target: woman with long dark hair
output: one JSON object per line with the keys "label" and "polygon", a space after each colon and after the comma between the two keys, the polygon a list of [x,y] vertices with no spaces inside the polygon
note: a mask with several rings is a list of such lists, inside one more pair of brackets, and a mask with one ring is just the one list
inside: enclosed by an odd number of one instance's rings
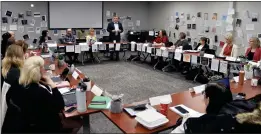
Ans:
{"label": "woman with long dark hair", "polygon": [[40,36],[39,41],[39,45],[43,44],[42,43],[47,41],[48,40],[52,40],[51,37],[48,36],[48,30],[43,30],[42,32],[42,36]]}

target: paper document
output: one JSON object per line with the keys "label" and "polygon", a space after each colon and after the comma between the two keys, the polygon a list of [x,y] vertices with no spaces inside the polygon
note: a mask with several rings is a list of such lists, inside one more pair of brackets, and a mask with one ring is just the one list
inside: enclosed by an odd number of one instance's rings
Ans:
{"label": "paper document", "polygon": [[191,63],[194,64],[198,64],[198,60],[197,59],[198,57],[194,55],[192,55],[191,58]]}
{"label": "paper document", "polygon": [[228,61],[236,61],[236,58],[234,57],[227,56],[226,59]]}
{"label": "paper document", "polygon": [[145,52],[146,50],[147,45],[145,44],[143,44],[142,48],[142,52]]}
{"label": "paper document", "polygon": [[233,20],[232,16],[227,16],[226,21],[227,23],[232,25],[234,18]]}
{"label": "paper document", "polygon": [[229,8],[228,11],[228,15],[232,15],[236,13],[235,12],[234,8]]}
{"label": "paper document", "polygon": [[17,31],[17,25],[10,25],[10,26],[9,30],[12,31]]}
{"label": "paper document", "polygon": [[94,85],[91,90],[91,92],[95,94],[97,96],[101,96],[103,92],[103,90],[98,87],[99,86]]}
{"label": "paper document", "polygon": [[210,54],[206,54],[206,52],[203,57],[209,58],[212,59],[214,58],[214,55]]}
{"label": "paper document", "polygon": [[131,51],[135,51],[135,47],[136,43],[135,42],[131,42]]}
{"label": "paper document", "polygon": [[181,61],[182,54],[178,52],[175,52],[174,60],[175,58],[176,60]]}
{"label": "paper document", "polygon": [[228,62],[226,61],[220,61],[219,72],[226,74],[227,74]]}
{"label": "paper document", "polygon": [[154,31],[149,31],[149,36],[154,36]]}
{"label": "paper document", "polygon": [[191,55],[189,54],[183,54],[183,61],[186,62],[190,63]]}
{"label": "paper document", "polygon": [[89,51],[89,47],[86,43],[86,45],[81,45],[80,43],[80,47],[81,51]]}
{"label": "paper document", "polygon": [[92,52],[98,52],[98,44],[93,44],[92,47]]}
{"label": "paper document", "polygon": [[170,94],[169,94],[167,95],[166,95],[154,97],[149,98],[150,105],[152,106],[159,105],[162,100],[164,100],[165,103],[165,101],[171,103],[172,103],[172,99]]}
{"label": "paper document", "polygon": [[99,50],[106,50],[106,44],[100,44],[99,46]]}
{"label": "paper document", "polygon": [[233,25],[229,24],[226,26],[226,31],[229,32],[229,31],[233,31]]}
{"label": "paper document", "polygon": [[72,76],[76,81],[79,75],[77,71],[74,71],[72,75]]}
{"label": "paper document", "polygon": [[50,47],[57,47],[57,43],[47,43],[47,46]]}
{"label": "paper document", "polygon": [[75,45],[75,53],[81,53],[81,46],[79,45]]}
{"label": "paper document", "polygon": [[116,46],[115,51],[120,51],[121,44],[119,43],[117,43]]}
{"label": "paper document", "polygon": [[169,54],[169,51],[167,50],[163,50],[162,55],[164,57],[168,58]]}
{"label": "paper document", "polygon": [[222,26],[222,22],[220,21],[216,21],[216,26],[218,27]]}
{"label": "paper document", "polygon": [[151,55],[152,51],[152,47],[147,47],[147,53],[150,53]]}
{"label": "paper document", "polygon": [[[235,76],[237,77],[233,77],[233,79],[237,84],[239,81],[239,76]],[[246,80],[245,76],[244,78],[244,82]]]}
{"label": "paper document", "polygon": [[66,45],[66,52],[74,52],[74,45]]}
{"label": "paper document", "polygon": [[162,56],[162,50],[160,49],[156,49],[156,55],[158,56]]}
{"label": "paper document", "polygon": [[140,43],[138,44],[137,45],[137,51],[142,51],[142,44]]}
{"label": "paper document", "polygon": [[196,94],[202,94],[203,91],[205,91],[206,85],[206,84],[198,86],[192,88],[192,91]]}
{"label": "paper document", "polygon": [[69,92],[70,92],[70,88],[66,87],[62,88],[60,88],[58,89],[61,94],[63,94]]}
{"label": "paper document", "polygon": [[114,48],[114,44],[109,44],[109,48]]}
{"label": "paper document", "polygon": [[219,60],[215,59],[212,59],[211,68],[211,70],[216,71],[218,71],[219,67]]}
{"label": "paper document", "polygon": [[254,24],[246,24],[246,30],[254,30]]}

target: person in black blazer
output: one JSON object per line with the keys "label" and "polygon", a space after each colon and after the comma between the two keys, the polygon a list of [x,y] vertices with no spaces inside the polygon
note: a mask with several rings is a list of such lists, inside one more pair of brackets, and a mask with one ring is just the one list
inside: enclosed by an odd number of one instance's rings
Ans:
{"label": "person in black blazer", "polygon": [[23,123],[21,123],[22,117],[19,113],[20,113],[18,109],[11,104],[19,105],[21,104],[21,100],[24,96],[21,96],[22,90],[19,86],[20,68],[22,68],[22,66],[24,62],[24,53],[22,47],[15,44],[13,44],[8,47],[6,51],[5,57],[2,62],[2,81],[0,82],[4,82],[3,81],[11,86],[8,90],[5,97],[6,101],[7,109],[5,116],[1,119],[4,119],[2,130],[3,133],[10,133],[15,132],[13,133],[18,133],[20,132],[23,125]]}
{"label": "person in black blazer", "polygon": [[48,36],[48,30],[43,30],[42,32],[42,36],[39,37],[39,45],[43,44],[42,43],[47,41],[48,40],[52,40],[51,37]]}
{"label": "person in black blazer", "polygon": [[198,44],[194,50],[197,50],[202,51],[200,50],[205,50],[209,49],[209,44],[208,46],[209,42],[209,39],[205,37],[201,37],[200,39],[200,43]]}
{"label": "person in black blazer", "polygon": [[[110,22],[107,27],[107,30],[109,33],[110,42],[113,42],[115,40],[116,42],[120,42],[121,40],[120,34],[123,32],[123,27],[121,23],[119,22],[119,18],[118,16],[114,16],[113,18],[113,22]],[[116,51],[116,60],[119,60],[119,51]],[[112,51],[110,55],[111,60],[113,60],[113,55],[114,51]]]}

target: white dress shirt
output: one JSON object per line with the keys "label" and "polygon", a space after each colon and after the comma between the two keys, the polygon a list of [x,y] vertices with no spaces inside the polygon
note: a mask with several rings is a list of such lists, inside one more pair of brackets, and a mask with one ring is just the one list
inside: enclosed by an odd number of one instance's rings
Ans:
{"label": "white dress shirt", "polygon": [[119,29],[119,24],[118,23],[114,23],[115,30],[118,31]]}

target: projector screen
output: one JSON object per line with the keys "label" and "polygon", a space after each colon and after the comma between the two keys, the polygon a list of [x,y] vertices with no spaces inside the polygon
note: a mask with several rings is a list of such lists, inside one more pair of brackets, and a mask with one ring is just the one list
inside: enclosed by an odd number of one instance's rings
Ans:
{"label": "projector screen", "polygon": [[59,1],[55,2],[50,1],[49,4],[49,20],[48,18],[49,24],[49,28],[52,29],[74,28],[102,28],[103,26],[103,2],[91,2],[85,1],[87,2],[76,2],[78,1],[72,2],[61,2],[63,1],[57,2]]}

